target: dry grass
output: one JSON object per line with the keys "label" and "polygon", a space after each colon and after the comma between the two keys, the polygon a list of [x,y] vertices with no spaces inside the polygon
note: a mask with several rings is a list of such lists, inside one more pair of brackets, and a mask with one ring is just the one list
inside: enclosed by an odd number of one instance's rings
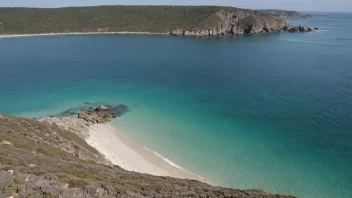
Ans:
{"label": "dry grass", "polygon": [[[2,194],[0,197],[12,196],[15,192],[21,197],[57,197],[61,196],[66,197],[76,197],[79,195],[87,197],[119,197],[123,196],[130,197],[236,197],[281,197],[278,195],[272,195],[259,190],[238,190],[215,187],[196,181],[179,179],[167,177],[158,177],[149,175],[126,171],[117,166],[112,166],[101,164],[104,160],[97,151],[76,135],[70,132],[49,124],[33,120],[3,116],[0,119],[0,142],[5,140],[14,144],[0,145],[0,190]],[[89,160],[82,160],[73,153],[78,152]],[[15,170],[12,176],[4,171]]]}

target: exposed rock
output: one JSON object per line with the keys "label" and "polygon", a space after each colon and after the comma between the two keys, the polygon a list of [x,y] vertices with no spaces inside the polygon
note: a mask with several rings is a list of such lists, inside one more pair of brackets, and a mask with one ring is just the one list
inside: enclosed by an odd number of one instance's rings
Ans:
{"label": "exposed rock", "polygon": [[94,110],[99,111],[106,111],[108,108],[102,105],[99,106]]}
{"label": "exposed rock", "polygon": [[65,183],[61,185],[61,189],[66,190],[68,190],[70,185],[67,183]]}
{"label": "exposed rock", "polygon": [[173,31],[172,30],[171,35],[180,36],[184,35],[184,31],[181,29],[177,29]]}
{"label": "exposed rock", "polygon": [[0,116],[0,120],[4,119],[4,118],[1,114]]}
{"label": "exposed rock", "polygon": [[294,32],[309,32],[313,30],[314,29],[307,27],[309,26],[298,26],[296,27],[292,27],[286,31],[293,33]]}
{"label": "exposed rock", "polygon": [[236,35],[243,35],[244,34],[244,30],[241,28],[236,28]]}
{"label": "exposed rock", "polygon": [[265,30],[261,27],[257,26],[250,26],[249,28],[249,32],[246,33],[251,34],[257,34],[264,33]]}
{"label": "exposed rock", "polygon": [[3,140],[0,144],[1,145],[9,145],[13,146],[13,143],[5,140]]}
{"label": "exposed rock", "polygon": [[301,32],[308,32],[310,28],[307,26],[300,26],[298,27]]}
{"label": "exposed rock", "polygon": [[299,32],[300,31],[298,27],[293,27],[289,29],[288,32],[292,32],[291,33],[295,32]]}
{"label": "exposed rock", "polygon": [[231,29],[231,34],[236,34],[237,32],[236,28],[237,29],[238,28],[234,25]]}
{"label": "exposed rock", "polygon": [[14,170],[10,170],[6,171],[8,174],[13,175],[14,174]]}
{"label": "exposed rock", "polygon": [[127,106],[121,105],[114,107],[107,108],[107,107],[101,105],[93,110],[93,108],[89,108],[87,111],[83,111],[78,114],[78,118],[80,118],[94,124],[98,124],[107,123],[111,121],[112,119],[117,117],[121,115],[127,111]]}
{"label": "exposed rock", "polygon": [[235,34],[239,35],[246,34],[254,34],[273,33],[286,31],[291,32],[308,32],[313,30],[307,26],[301,26],[295,27],[289,24],[284,20],[274,16],[268,15],[251,10],[235,10],[231,12],[223,10],[219,10],[216,14],[218,21],[217,25],[203,29],[194,29],[190,31],[182,29],[177,29],[171,32],[172,35],[179,36],[219,36],[231,34]]}
{"label": "exposed rock", "polygon": [[191,32],[187,31],[185,31],[183,35],[186,36],[192,36]]}

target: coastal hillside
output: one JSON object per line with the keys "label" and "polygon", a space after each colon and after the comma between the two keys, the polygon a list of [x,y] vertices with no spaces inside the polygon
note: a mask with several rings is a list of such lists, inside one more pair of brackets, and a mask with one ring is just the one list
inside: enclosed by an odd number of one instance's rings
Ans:
{"label": "coastal hillside", "polygon": [[312,15],[310,14],[304,14],[300,12],[296,11],[291,11],[275,9],[262,9],[258,11],[272,15],[274,16],[282,18],[312,18]]}
{"label": "coastal hillside", "polygon": [[193,180],[188,180],[165,177],[160,177],[126,171],[119,167],[113,165],[108,161],[96,150],[87,144],[84,140],[74,133],[62,128],[58,125],[38,121],[34,120],[0,115],[0,189],[1,193],[0,197],[44,197],[234,197],[243,198],[248,197],[277,198],[292,197],[271,194],[260,190],[239,190],[216,187]]}
{"label": "coastal hillside", "polygon": [[96,6],[94,7],[77,7],[55,8],[0,8],[0,34],[4,35],[15,34],[32,34],[55,33],[67,33],[78,32],[82,33],[93,32],[138,32],[161,33],[170,33],[174,35],[182,35],[189,36],[193,35],[202,36],[207,36],[233,34],[253,34],[284,31],[293,28],[284,20],[266,13],[259,12],[254,10],[242,9],[231,7],[203,6]]}

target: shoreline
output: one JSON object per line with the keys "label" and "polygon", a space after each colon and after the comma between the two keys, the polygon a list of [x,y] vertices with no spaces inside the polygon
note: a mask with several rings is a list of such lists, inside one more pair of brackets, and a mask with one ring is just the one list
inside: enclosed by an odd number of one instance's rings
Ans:
{"label": "shoreline", "polygon": [[85,139],[88,144],[99,151],[102,154],[111,162],[115,165],[117,165],[126,170],[159,176],[175,177],[176,178],[197,180],[206,183],[210,183],[206,179],[183,168],[156,152],[149,149],[132,141],[121,133],[119,130],[107,124],[96,124],[88,127],[89,129],[89,136]]}
{"label": "shoreline", "polygon": [[7,38],[24,37],[43,36],[51,36],[70,35],[115,35],[113,34],[118,35],[168,35],[168,33],[161,33],[143,32],[72,32],[68,33],[49,33],[31,34],[8,34],[0,35],[0,38]]}

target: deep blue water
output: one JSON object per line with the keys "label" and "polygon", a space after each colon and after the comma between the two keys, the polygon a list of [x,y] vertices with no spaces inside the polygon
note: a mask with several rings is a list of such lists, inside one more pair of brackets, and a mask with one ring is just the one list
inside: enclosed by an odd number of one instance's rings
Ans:
{"label": "deep blue water", "polygon": [[111,104],[127,104],[132,111],[113,122],[114,126],[139,143],[165,156],[176,163],[206,178],[214,184],[238,188],[260,188],[271,192],[291,194],[309,198],[348,198],[352,196],[352,13],[321,13],[312,19],[291,20],[291,23],[315,26],[325,30],[320,32],[212,38],[191,38],[164,36],[120,35],[45,36],[41,37],[0,38],[0,113],[29,117],[41,117],[58,114],[70,108],[85,106],[84,102]]}

